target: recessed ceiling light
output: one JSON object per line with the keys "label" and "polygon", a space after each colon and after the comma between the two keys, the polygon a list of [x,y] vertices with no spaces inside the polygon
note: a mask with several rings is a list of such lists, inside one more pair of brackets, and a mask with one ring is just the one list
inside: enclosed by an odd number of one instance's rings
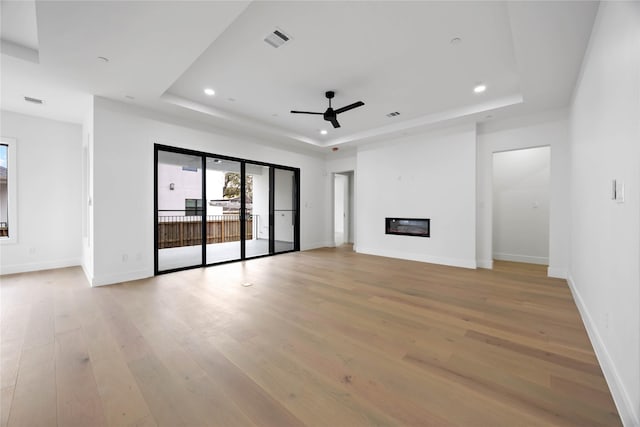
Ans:
{"label": "recessed ceiling light", "polygon": [[273,113],[272,115],[273,117],[277,117],[280,116],[276,113]]}
{"label": "recessed ceiling light", "polygon": [[136,99],[135,98],[134,96],[129,95],[125,95],[125,98],[132,100]]}
{"label": "recessed ceiling light", "polygon": [[400,113],[396,111],[394,112],[392,112],[385,115],[388,117],[394,117],[400,115]]}
{"label": "recessed ceiling light", "polygon": [[323,129],[324,130],[322,130],[319,132],[323,135],[325,135],[329,132],[328,131]]}
{"label": "recessed ceiling light", "polygon": [[230,97],[226,99],[231,102],[235,102],[237,100],[234,98]]}
{"label": "recessed ceiling light", "polygon": [[473,89],[474,93],[480,93],[484,92],[487,88],[486,85],[482,84],[477,84]]}
{"label": "recessed ceiling light", "polygon": [[105,62],[109,62],[109,59],[107,57],[99,56],[96,58],[101,61],[107,63]]}
{"label": "recessed ceiling light", "polygon": [[205,88],[204,91],[205,94],[209,96],[211,96],[215,95],[215,91],[213,89],[209,88]]}
{"label": "recessed ceiling light", "polygon": [[462,39],[458,37],[455,37],[451,39],[450,42],[452,45],[456,45],[461,43]]}

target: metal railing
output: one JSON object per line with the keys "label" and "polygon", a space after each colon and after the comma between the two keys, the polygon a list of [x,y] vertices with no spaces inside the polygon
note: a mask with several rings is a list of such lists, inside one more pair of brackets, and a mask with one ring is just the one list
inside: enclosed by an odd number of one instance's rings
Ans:
{"label": "metal railing", "polygon": [[[200,245],[202,242],[202,216],[167,215],[169,216],[158,216],[158,249],[187,246]],[[240,215],[225,214],[223,215],[210,215],[206,216],[206,244],[240,241]],[[253,239],[253,218],[250,216],[245,219],[246,234],[246,239]]]}

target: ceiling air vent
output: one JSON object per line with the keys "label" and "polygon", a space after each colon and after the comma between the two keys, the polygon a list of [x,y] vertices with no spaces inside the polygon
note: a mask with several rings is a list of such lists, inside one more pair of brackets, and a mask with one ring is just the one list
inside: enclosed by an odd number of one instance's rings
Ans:
{"label": "ceiling air vent", "polygon": [[38,104],[40,105],[44,103],[43,100],[31,97],[26,96],[25,95],[24,100],[31,103]]}
{"label": "ceiling air vent", "polygon": [[400,113],[396,111],[397,112],[393,112],[386,114],[386,116],[392,118],[390,117],[394,117],[400,115]]}
{"label": "ceiling air vent", "polygon": [[264,41],[273,47],[277,48],[281,46],[287,42],[290,41],[290,37],[281,30],[277,29],[270,33],[265,37]]}

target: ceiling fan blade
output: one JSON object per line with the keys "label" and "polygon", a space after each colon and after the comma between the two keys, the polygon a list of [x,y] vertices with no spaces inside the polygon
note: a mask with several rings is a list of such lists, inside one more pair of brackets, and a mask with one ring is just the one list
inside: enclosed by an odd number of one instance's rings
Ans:
{"label": "ceiling fan blade", "polygon": [[319,115],[323,115],[324,113],[317,112],[301,111],[291,110],[291,113],[298,114],[308,114]]}
{"label": "ceiling fan blade", "polygon": [[359,102],[356,102],[341,108],[335,110],[335,113],[338,114],[343,112],[348,111],[355,108],[360,107],[366,105],[361,101],[357,101]]}
{"label": "ceiling fan blade", "polygon": [[340,128],[340,124],[338,122],[336,118],[334,118],[330,121],[334,128]]}

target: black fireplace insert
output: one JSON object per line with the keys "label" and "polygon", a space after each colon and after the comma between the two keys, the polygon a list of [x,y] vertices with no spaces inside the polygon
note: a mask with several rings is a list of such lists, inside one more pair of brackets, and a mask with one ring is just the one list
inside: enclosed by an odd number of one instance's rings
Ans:
{"label": "black fireplace insert", "polygon": [[385,233],[387,234],[426,237],[430,237],[430,219],[426,218],[385,218]]}

